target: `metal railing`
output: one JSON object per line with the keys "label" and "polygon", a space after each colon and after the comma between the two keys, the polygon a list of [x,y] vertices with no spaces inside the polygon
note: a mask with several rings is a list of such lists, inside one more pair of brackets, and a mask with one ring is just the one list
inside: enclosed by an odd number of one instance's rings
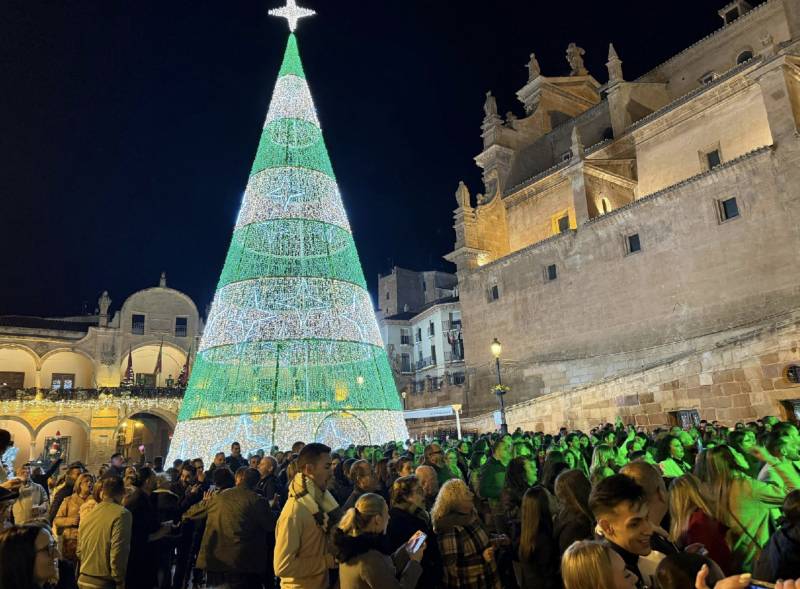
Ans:
{"label": "metal railing", "polygon": [[445,362],[448,363],[463,362],[464,358],[463,353],[459,353],[449,352],[445,351]]}
{"label": "metal railing", "polygon": [[133,386],[129,387],[108,387],[92,389],[81,388],[64,390],[60,389],[56,390],[31,388],[25,389],[0,388],[0,401],[32,401],[36,400],[57,401],[64,401],[73,400],[78,401],[99,399],[101,395],[117,398],[155,398],[162,397],[181,398],[184,394],[186,388],[177,386],[169,387],[152,387]]}
{"label": "metal railing", "polygon": [[457,331],[462,328],[462,324],[461,320],[452,320],[454,321],[446,320],[442,320],[442,327],[444,331]]}
{"label": "metal railing", "polygon": [[132,323],[132,331],[131,329],[132,334],[138,335],[142,335],[144,334],[145,326],[145,322],[136,322]]}
{"label": "metal railing", "polygon": [[436,365],[436,358],[430,357],[425,357],[421,359],[417,360],[415,364],[416,370],[420,370],[428,367]]}

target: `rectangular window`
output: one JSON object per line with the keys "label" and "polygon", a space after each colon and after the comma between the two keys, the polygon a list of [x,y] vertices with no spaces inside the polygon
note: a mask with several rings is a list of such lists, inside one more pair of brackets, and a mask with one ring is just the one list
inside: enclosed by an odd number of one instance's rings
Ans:
{"label": "rectangular window", "polygon": [[136,373],[135,377],[135,381],[137,386],[152,388],[156,387],[156,375],[151,373]]}
{"label": "rectangular window", "polygon": [[435,329],[434,324],[431,320],[429,323],[428,335],[431,336],[435,335]]}
{"label": "rectangular window", "polygon": [[556,264],[551,264],[546,267],[546,278],[549,282],[557,279],[557,269]]}
{"label": "rectangular window", "polygon": [[638,233],[636,234],[632,234],[627,237],[627,253],[632,254],[641,251],[641,246],[640,239]]}
{"label": "rectangular window", "polygon": [[423,292],[426,292],[427,288],[426,282],[423,278],[422,282],[422,286]]}
{"label": "rectangular window", "polygon": [[431,365],[435,365],[437,363],[436,354],[436,349],[435,345],[431,345]]}
{"label": "rectangular window", "polygon": [[499,299],[499,289],[497,285],[492,285],[490,291],[490,300],[495,301]]}
{"label": "rectangular window", "polygon": [[409,354],[403,353],[401,356],[401,373],[411,373],[411,365],[410,358]]}
{"label": "rectangular window", "polygon": [[0,373],[0,389],[20,390],[24,388],[25,372],[16,372],[4,371]]}
{"label": "rectangular window", "polygon": [[175,337],[186,337],[188,329],[188,318],[184,317],[176,317],[175,322]]}
{"label": "rectangular window", "polygon": [[735,218],[739,216],[739,210],[736,198],[732,197],[719,202],[721,220],[726,221]]}
{"label": "rectangular window", "polygon": [[465,374],[460,372],[457,372],[452,374],[452,384],[457,385],[463,385],[465,381]]}
{"label": "rectangular window", "polygon": [[421,333],[421,328],[417,328],[416,330],[415,337],[416,335],[415,340],[417,342],[421,342],[422,338]]}
{"label": "rectangular window", "polygon": [[75,374],[57,373],[53,373],[51,379],[51,390],[57,390],[66,391],[74,389],[75,378]]}
{"label": "rectangular window", "polygon": [[132,323],[131,325],[132,333],[138,335],[143,335],[145,327],[145,315],[141,314],[132,314]]}
{"label": "rectangular window", "polygon": [[570,229],[569,220],[569,215],[564,215],[558,219],[558,229],[559,233],[565,232]]}
{"label": "rectangular window", "polygon": [[709,171],[710,170],[721,164],[721,158],[719,150],[716,149],[706,153],[706,159]]}
{"label": "rectangular window", "polygon": [[386,300],[390,300],[390,293],[388,292],[386,292]]}
{"label": "rectangular window", "polygon": [[700,417],[697,410],[691,409],[693,410],[681,410],[670,412],[669,414],[671,425],[676,425],[686,429],[700,424]]}
{"label": "rectangular window", "polygon": [[410,345],[411,343],[411,338],[409,330],[404,328],[401,328],[400,335],[401,341],[401,345]]}

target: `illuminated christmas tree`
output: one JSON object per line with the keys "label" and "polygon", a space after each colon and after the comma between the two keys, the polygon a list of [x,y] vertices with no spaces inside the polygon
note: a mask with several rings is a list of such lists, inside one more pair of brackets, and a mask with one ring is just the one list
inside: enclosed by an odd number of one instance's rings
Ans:
{"label": "illuminated christmas tree", "polygon": [[353,444],[375,444],[408,437],[401,407],[351,231],[298,52],[294,30],[298,18],[314,13],[290,4],[271,13],[288,18],[291,32],[233,235],[173,435],[169,459],[199,457],[209,460],[216,451],[228,451],[231,441],[239,441],[245,454],[276,445],[285,450],[295,441],[320,441],[337,448]]}

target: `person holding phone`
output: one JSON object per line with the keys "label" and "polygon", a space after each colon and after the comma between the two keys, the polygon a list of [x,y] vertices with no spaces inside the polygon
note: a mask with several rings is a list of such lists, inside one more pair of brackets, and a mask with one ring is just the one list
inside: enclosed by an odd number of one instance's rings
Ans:
{"label": "person holding phone", "polygon": [[334,534],[334,543],[338,550],[340,588],[345,589],[411,589],[415,588],[422,573],[421,561],[425,551],[426,535],[421,532],[417,532],[396,550],[392,553],[386,534],[387,526],[389,522],[389,511],[385,501],[381,496],[374,493],[365,493],[359,497],[354,506],[347,510],[341,520]]}

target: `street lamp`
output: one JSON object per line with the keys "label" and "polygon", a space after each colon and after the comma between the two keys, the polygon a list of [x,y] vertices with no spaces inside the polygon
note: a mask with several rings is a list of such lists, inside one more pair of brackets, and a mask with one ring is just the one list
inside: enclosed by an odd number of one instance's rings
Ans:
{"label": "street lamp", "polygon": [[401,393],[401,396],[403,400],[403,409],[406,410],[406,403],[407,393],[404,389]]}
{"label": "street lamp", "polygon": [[508,427],[506,421],[506,417],[504,403],[504,397],[505,391],[502,385],[500,365],[500,357],[502,350],[502,346],[498,339],[494,338],[490,346],[492,354],[495,358],[496,365],[497,379],[498,383],[495,392],[499,399],[501,420],[501,434],[508,434]]}

